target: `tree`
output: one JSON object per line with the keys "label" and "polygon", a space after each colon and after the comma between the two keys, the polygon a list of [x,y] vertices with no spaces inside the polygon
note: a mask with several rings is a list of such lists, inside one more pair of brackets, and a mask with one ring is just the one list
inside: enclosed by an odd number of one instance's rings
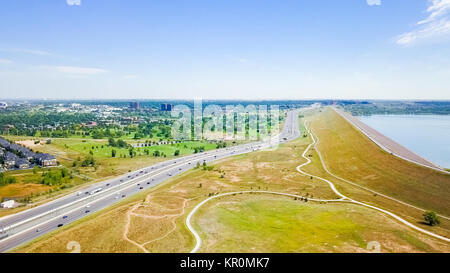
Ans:
{"label": "tree", "polygon": [[440,224],[440,221],[436,213],[432,211],[428,211],[423,214],[424,218],[425,221],[428,225],[433,226]]}
{"label": "tree", "polygon": [[116,143],[114,139],[113,138],[109,138],[108,141],[108,145],[112,147],[115,147],[116,145]]}
{"label": "tree", "polygon": [[174,153],[174,156],[179,156],[180,154],[180,150],[176,150]]}
{"label": "tree", "polygon": [[116,151],[117,150],[113,149],[112,148],[111,155],[113,158],[116,157]]}
{"label": "tree", "polygon": [[122,148],[126,148],[128,145],[124,140],[120,139],[118,139],[116,143],[116,147]]}
{"label": "tree", "polygon": [[16,183],[16,178],[11,176],[9,176],[3,173],[0,173],[0,186]]}

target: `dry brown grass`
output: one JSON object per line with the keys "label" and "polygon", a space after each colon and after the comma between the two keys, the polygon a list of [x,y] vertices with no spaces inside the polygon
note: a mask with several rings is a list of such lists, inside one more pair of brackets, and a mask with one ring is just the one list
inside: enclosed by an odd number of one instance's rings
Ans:
{"label": "dry brown grass", "polygon": [[[327,199],[336,197],[327,184],[298,173],[295,168],[305,161],[300,155],[310,142],[310,138],[300,138],[271,151],[263,151],[234,157],[216,162],[214,171],[206,171],[199,169],[189,171],[158,186],[135,195],[110,208],[104,210],[18,248],[16,252],[62,252],[67,251],[61,245],[71,240],[80,241],[83,252],[186,252],[191,250],[194,244],[194,238],[187,230],[184,222],[188,212],[197,204],[211,194],[241,190],[267,190],[312,196]],[[214,248],[220,240],[210,234],[215,232],[212,228],[222,219],[211,210],[201,208],[203,213],[212,217],[200,215],[194,217],[194,221],[206,224],[197,225],[199,229],[205,228],[203,235],[208,236],[207,251],[243,251],[242,247],[249,246],[246,251],[302,251],[353,252],[363,251],[368,240],[379,240],[386,246],[388,251],[448,251],[448,245],[407,228],[378,212],[348,204],[337,208],[331,204],[311,205],[310,215],[315,219],[329,206],[328,223],[343,221],[355,226],[355,230],[347,230],[344,236],[326,245],[324,240],[331,236],[327,230],[328,226],[321,226],[315,221],[317,241],[323,242],[314,246],[314,240],[310,241],[309,247],[289,244],[289,237],[282,237],[283,233],[290,234],[291,230],[280,228],[278,235],[270,233],[271,226],[260,224],[260,234],[248,237],[237,234],[224,239],[240,238],[239,247],[235,244]],[[312,163],[304,169],[334,181],[340,190],[353,198],[390,209],[414,223],[422,216],[417,211],[384,199],[330,177],[324,171],[316,153],[312,151]],[[227,207],[238,216],[243,216],[241,209],[235,202],[244,203],[255,196],[237,195],[227,199],[208,202],[208,207]],[[270,212],[270,217],[289,218],[292,211],[281,208],[298,209],[287,200],[286,206]],[[279,238],[287,243],[281,245],[273,244],[263,247],[267,241],[265,234],[273,235],[272,240]],[[270,207],[271,202],[286,201],[285,197],[276,196],[270,197],[260,196],[268,200],[262,203]],[[447,223],[443,223],[440,227],[428,228],[434,232],[441,233],[448,232]],[[233,225],[223,230],[224,235],[237,227]],[[364,174],[367,180],[372,181],[377,175]],[[262,210],[253,216],[255,220],[264,214]],[[305,204],[296,202],[299,207]],[[219,178],[223,171],[225,177]]]}

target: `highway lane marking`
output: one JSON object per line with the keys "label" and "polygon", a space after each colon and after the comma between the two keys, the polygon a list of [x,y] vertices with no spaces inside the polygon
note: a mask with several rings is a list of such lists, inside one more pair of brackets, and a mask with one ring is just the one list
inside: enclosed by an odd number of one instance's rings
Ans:
{"label": "highway lane marking", "polygon": [[[135,180],[140,179],[139,182],[144,179],[153,177],[162,174],[162,172],[174,169],[184,165],[189,165],[188,162],[211,158],[211,161],[215,161],[217,156],[223,156],[222,158],[235,155],[247,153],[258,150],[263,150],[274,145],[273,140],[276,139],[275,146],[286,141],[280,141],[280,137],[285,133],[281,132],[280,134],[270,137],[268,140],[245,144],[240,145],[233,147],[221,149],[205,153],[192,155],[181,158],[182,162],[159,169],[143,175],[139,177],[135,177],[126,182],[126,187],[122,184],[116,185],[107,189],[107,191],[103,191],[81,199],[76,200],[57,208],[51,210],[51,211],[43,213],[37,216],[33,216],[31,220],[29,219],[21,222],[24,224],[36,219],[40,218],[46,215],[63,209],[71,205],[82,202],[94,196],[106,193],[111,193],[81,206],[79,206],[64,213],[69,214],[80,209],[85,206],[93,204],[106,198],[110,197],[119,192],[137,185]],[[43,222],[36,224],[17,233],[11,235],[1,240],[0,243],[6,242],[35,228],[51,222],[59,218],[61,216],[56,216]],[[158,163],[158,164],[154,166],[160,165],[164,166],[165,163],[169,164],[175,159],[170,161]],[[111,192],[115,187],[124,187],[116,192]],[[292,120],[289,116],[286,120]],[[150,167],[139,169],[144,170]],[[155,172],[159,172],[156,174],[150,175]],[[140,170],[136,170],[135,174]],[[100,182],[100,183],[104,184],[106,182]],[[289,138],[293,136],[286,136]],[[26,211],[22,213],[29,212],[30,211]]]}
{"label": "highway lane marking", "polygon": [[[182,161],[184,162],[178,163],[174,166],[168,166],[162,169],[155,170],[140,177],[136,177],[126,182],[127,186],[123,188],[104,196],[90,202],[86,204],[86,203],[67,212],[64,214],[69,214],[80,209],[85,206],[90,205],[107,198],[112,196],[118,192],[125,190],[137,185],[134,180],[137,179],[151,178],[152,177],[163,174],[164,171],[168,171],[180,167],[180,165],[189,165],[189,161]],[[217,154],[218,151],[216,151],[216,155],[212,154],[203,154],[199,157],[193,156],[193,161],[211,158],[211,161],[215,161],[217,155],[226,157],[229,153],[232,157],[234,155],[249,153],[251,149],[256,150],[261,150],[272,145],[272,143],[258,143],[243,144],[246,146],[236,146],[225,150],[221,153]],[[16,237],[32,230],[40,226],[44,225],[53,221],[60,218],[60,216],[56,216],[43,222],[39,223],[17,233],[11,235],[1,240],[0,239],[0,243],[8,241]],[[79,203],[91,197],[105,193],[103,191],[96,194],[87,197],[82,199],[79,199],[71,203]],[[47,212],[46,211],[45,215],[55,212],[55,210],[60,210],[63,208],[59,207],[53,211]],[[111,191],[113,188],[122,186],[124,185],[116,185],[116,186],[109,188],[107,193]],[[148,177],[151,173],[155,172],[157,171],[160,172],[149,177]],[[258,148],[254,148],[255,145]],[[230,153],[231,148],[231,151],[234,153]],[[32,221],[30,220],[25,222]],[[41,217],[37,217],[36,219]]]}
{"label": "highway lane marking", "polygon": [[[117,185],[109,189],[108,194],[91,201],[92,202],[82,204],[82,205],[75,208],[64,213],[69,214],[82,208],[88,206],[105,199],[109,197],[113,196],[121,191],[131,188],[137,185],[136,182],[142,182],[133,180],[132,183],[129,180],[126,185]],[[38,227],[53,221],[60,218],[62,216],[56,216],[28,228],[17,233],[15,233],[1,240],[0,239],[0,243],[9,240],[25,233]],[[158,175],[164,174],[164,172],[172,170],[180,167],[180,165],[184,165],[189,162],[184,162],[173,166],[168,166],[162,169],[156,170],[152,172],[159,172],[156,174],[154,174],[149,177],[137,177],[133,179],[146,179],[151,178]],[[79,203],[97,195],[99,195],[106,192],[99,192],[99,193],[80,199],[75,202],[64,205],[64,208],[75,203]],[[47,215],[53,213],[57,210],[64,209],[60,207],[52,211],[47,212],[43,215]],[[125,186],[116,191],[111,192],[111,190],[118,186]],[[198,158],[202,159],[211,157],[211,155],[207,155]],[[26,223],[35,219],[30,220],[24,222]],[[35,217],[36,219],[41,217]],[[147,176],[150,174],[148,172]],[[226,155],[227,153],[222,154]]]}
{"label": "highway lane marking", "polygon": [[[180,159],[183,160],[179,163],[174,163],[177,165],[171,165],[163,167],[164,168],[154,170],[140,176],[136,177],[130,179],[124,183],[109,187],[102,191],[73,201],[52,209],[46,212],[39,214],[18,222],[9,225],[2,230],[7,231],[19,226],[27,223],[36,219],[38,219],[55,212],[57,210],[61,210],[65,208],[84,201],[90,198],[93,198],[98,195],[103,194],[110,192],[114,189],[122,187],[125,185],[132,184],[136,182],[140,182],[148,178],[151,178],[165,171],[168,171],[178,167],[183,166],[188,163],[189,163],[191,158],[194,160],[201,160],[210,158],[211,154],[206,153],[199,156],[195,155],[191,155],[187,157]],[[227,155],[230,151],[229,149],[220,151],[219,150],[215,151],[215,156],[223,156]],[[235,150],[248,149],[248,146],[254,147],[250,144],[243,144],[246,146],[240,147],[236,146],[231,149],[231,151],[236,152]],[[149,167],[141,169],[142,170],[149,169]],[[168,163],[175,160],[173,160],[166,162]],[[12,215],[17,217],[19,215]],[[94,187],[99,187],[100,185]],[[104,182],[100,182],[103,184]],[[164,165],[163,163],[160,164]]]}

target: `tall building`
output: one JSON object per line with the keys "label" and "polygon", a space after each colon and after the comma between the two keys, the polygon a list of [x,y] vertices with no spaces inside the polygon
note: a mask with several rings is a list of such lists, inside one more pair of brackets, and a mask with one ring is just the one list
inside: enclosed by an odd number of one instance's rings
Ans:
{"label": "tall building", "polygon": [[161,104],[161,111],[172,111],[173,107],[173,104],[172,104],[165,103]]}
{"label": "tall building", "polygon": [[138,102],[131,102],[130,104],[130,108],[132,109],[139,110],[140,108],[140,103]]}

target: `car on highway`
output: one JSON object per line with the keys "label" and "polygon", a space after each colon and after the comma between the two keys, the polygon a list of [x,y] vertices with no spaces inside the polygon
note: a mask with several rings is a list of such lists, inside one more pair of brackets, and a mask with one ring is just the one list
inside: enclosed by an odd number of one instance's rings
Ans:
{"label": "car on highway", "polygon": [[58,224],[57,227],[62,227],[64,225],[62,224]]}
{"label": "car on highway", "polygon": [[142,190],[144,188],[142,187],[138,188]]}
{"label": "car on highway", "polygon": [[109,186],[110,184],[111,183],[107,183],[106,186]]}
{"label": "car on highway", "polygon": [[86,210],[85,213],[89,213],[90,211],[91,210]]}
{"label": "car on highway", "polygon": [[81,195],[82,193],[82,191],[79,191],[77,194],[77,196]]}
{"label": "car on highway", "polygon": [[147,184],[150,184],[150,182],[147,182]]}
{"label": "car on highway", "polygon": [[66,215],[61,218],[63,219],[67,219],[69,217]]}
{"label": "car on highway", "polygon": [[124,195],[123,193],[122,198],[126,197],[125,193]]}

